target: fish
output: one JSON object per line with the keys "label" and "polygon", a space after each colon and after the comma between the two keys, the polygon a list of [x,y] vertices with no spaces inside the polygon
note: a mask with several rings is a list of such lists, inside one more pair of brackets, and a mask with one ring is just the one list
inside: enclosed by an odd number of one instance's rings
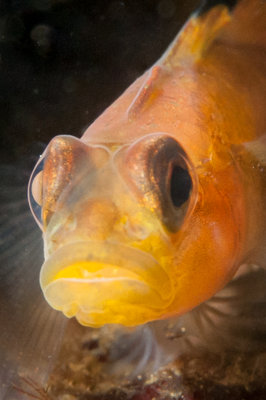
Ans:
{"label": "fish", "polygon": [[[67,135],[55,136],[42,153],[31,175],[28,186],[28,200],[36,225],[30,220],[17,185],[17,168],[1,169],[1,187],[8,187],[2,192],[1,243],[7,243],[1,254],[0,284],[1,326],[5,326],[0,338],[3,366],[0,370],[2,397],[11,395],[10,382],[16,381],[16,374],[29,375],[41,383],[46,381],[63,337],[67,318],[75,317],[80,324],[97,328],[107,324],[116,324],[128,327],[158,326],[162,337],[172,323],[170,335],[182,336],[178,343],[180,348],[194,337],[209,348],[240,348],[244,350],[265,347],[266,222],[265,213],[266,175],[266,122],[264,117],[266,100],[266,0],[240,0],[236,2],[207,2],[193,14],[161,58],[136,81],[88,127],[80,139]],[[17,214],[21,207],[23,211],[10,228],[9,214]],[[43,246],[38,235],[37,227],[42,233]],[[40,248],[44,247],[44,262]]]}
{"label": "fish", "polygon": [[[221,4],[192,16],[164,55],[138,79],[88,128],[80,139],[66,135],[56,136],[49,144],[32,174],[29,185],[29,199],[32,212],[43,233],[45,260],[40,271],[40,284],[47,302],[68,317],[75,316],[82,325],[97,327],[110,323],[134,326],[156,320],[184,314],[210,298],[227,284],[242,264],[265,264],[264,250],[265,246],[265,124],[264,111],[266,99],[265,57],[266,13],[265,2],[242,0],[231,14],[227,6]],[[248,23],[253,27],[249,32],[246,16],[250,14],[254,15]]]}

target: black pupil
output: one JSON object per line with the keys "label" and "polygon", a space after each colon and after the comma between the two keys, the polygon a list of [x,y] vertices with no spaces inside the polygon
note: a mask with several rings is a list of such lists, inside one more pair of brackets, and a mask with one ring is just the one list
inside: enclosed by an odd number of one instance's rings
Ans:
{"label": "black pupil", "polygon": [[172,201],[175,207],[179,207],[188,200],[192,184],[191,178],[187,170],[186,170],[179,166],[174,166],[172,173],[170,184],[170,192]]}

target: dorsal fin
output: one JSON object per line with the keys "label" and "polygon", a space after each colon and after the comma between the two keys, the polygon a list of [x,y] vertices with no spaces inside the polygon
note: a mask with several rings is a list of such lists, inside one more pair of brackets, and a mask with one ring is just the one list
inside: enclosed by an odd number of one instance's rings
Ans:
{"label": "dorsal fin", "polygon": [[202,58],[211,48],[214,42],[223,42],[232,47],[241,46],[257,46],[266,49],[266,0],[237,0],[206,0],[196,14],[193,14],[166,53],[163,58],[162,63],[171,68],[181,65],[196,62]]}
{"label": "dorsal fin", "polygon": [[146,107],[149,103],[159,92],[156,84],[163,73],[164,67],[173,68],[178,65],[195,61],[202,57],[205,51],[216,36],[217,32],[227,23],[230,21],[230,16],[227,6],[221,5],[214,8],[203,15],[195,14],[190,18],[184,27],[162,59],[162,63],[157,64],[152,67],[148,76],[128,110],[128,117],[133,119],[135,114]]}
{"label": "dorsal fin", "polygon": [[182,64],[193,63],[200,59],[205,53],[221,29],[231,21],[230,13],[227,7],[223,5],[218,5],[207,12],[202,14],[193,14],[172,44],[164,57],[163,62],[164,65],[172,68]]}
{"label": "dorsal fin", "polygon": [[223,31],[220,40],[221,40],[233,46],[254,46],[266,49],[266,0],[240,0],[237,4],[232,13],[232,21]]}
{"label": "dorsal fin", "polygon": [[[171,69],[181,66],[188,66],[202,60],[220,45],[223,44],[225,49],[230,48],[242,47],[246,53],[250,53],[250,57],[254,57],[254,51],[255,49],[257,59],[259,54],[261,69],[260,73],[264,72],[261,59],[266,60],[266,0],[206,0],[198,11],[193,14],[164,55],[151,69],[146,79],[129,108],[128,113],[128,118],[134,118],[135,114],[147,107],[156,96],[160,94],[159,85],[159,81],[167,69]],[[224,53],[224,60],[229,56]]]}
{"label": "dorsal fin", "polygon": [[198,14],[202,14],[207,12],[218,5],[223,5],[227,7],[230,11],[235,7],[238,2],[237,0],[203,0],[201,5],[199,9],[198,10]]}

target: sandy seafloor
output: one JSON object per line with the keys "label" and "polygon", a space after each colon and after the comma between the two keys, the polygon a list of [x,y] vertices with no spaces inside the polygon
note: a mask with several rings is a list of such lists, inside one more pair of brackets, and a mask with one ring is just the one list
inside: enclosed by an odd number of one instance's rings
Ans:
{"label": "sandy seafloor", "polygon": [[[196,0],[127,0],[123,1],[103,0],[94,1],[78,0],[3,0],[0,4],[0,113],[1,120],[0,145],[1,162],[16,164],[34,156],[37,149],[43,148],[54,135],[68,134],[80,137],[86,128],[117,96],[161,55],[197,4]],[[185,357],[160,369],[157,373],[132,377],[125,372],[123,376],[112,373],[111,351],[114,339],[112,330],[107,328],[96,330],[78,326],[75,321],[70,321],[59,359],[46,388],[36,390],[28,384],[29,396],[21,394],[21,398],[30,398],[68,400],[116,400],[120,399],[143,400],[171,399],[188,400],[266,400],[265,370],[256,370],[256,359],[266,355],[256,354],[245,358],[240,355],[220,355],[203,354],[199,357],[191,359]]]}
{"label": "sandy seafloor", "polygon": [[[72,320],[68,325],[64,341],[59,358],[45,390],[37,388],[37,393],[33,386],[24,385],[25,390],[32,394],[38,395],[40,399],[47,400],[266,400],[266,353],[257,352],[252,354],[229,353],[217,354],[206,352],[199,353],[195,356],[182,356],[178,360],[165,365],[155,372],[132,374],[132,367],[131,363],[124,363],[119,369],[119,364],[125,355],[123,347],[127,347],[127,337],[123,342],[123,335],[119,337],[119,329],[107,326],[100,329],[93,329],[80,326],[76,321]],[[116,348],[114,353],[114,344]]]}

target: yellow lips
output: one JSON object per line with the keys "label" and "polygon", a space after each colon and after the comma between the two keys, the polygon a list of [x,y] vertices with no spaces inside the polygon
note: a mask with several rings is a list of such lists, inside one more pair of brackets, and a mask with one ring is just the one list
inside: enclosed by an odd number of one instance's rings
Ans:
{"label": "yellow lips", "polygon": [[172,292],[169,278],[160,265],[153,257],[141,251],[125,246],[119,247],[115,244],[105,244],[89,242],[76,242],[58,249],[44,264],[41,273],[41,285],[47,301],[54,308],[61,311],[68,317],[75,316],[83,325],[98,326],[107,323],[122,323],[128,325],[135,325],[136,317],[139,324],[143,323],[152,315],[152,319],[160,317],[164,308],[172,299]]}
{"label": "yellow lips", "polygon": [[118,279],[124,277],[121,279],[126,279],[139,280],[139,277],[135,274],[131,272],[126,270],[110,264],[106,264],[99,262],[92,262],[82,261],[73,264],[69,266],[58,272],[54,278],[54,280],[63,279]]}

